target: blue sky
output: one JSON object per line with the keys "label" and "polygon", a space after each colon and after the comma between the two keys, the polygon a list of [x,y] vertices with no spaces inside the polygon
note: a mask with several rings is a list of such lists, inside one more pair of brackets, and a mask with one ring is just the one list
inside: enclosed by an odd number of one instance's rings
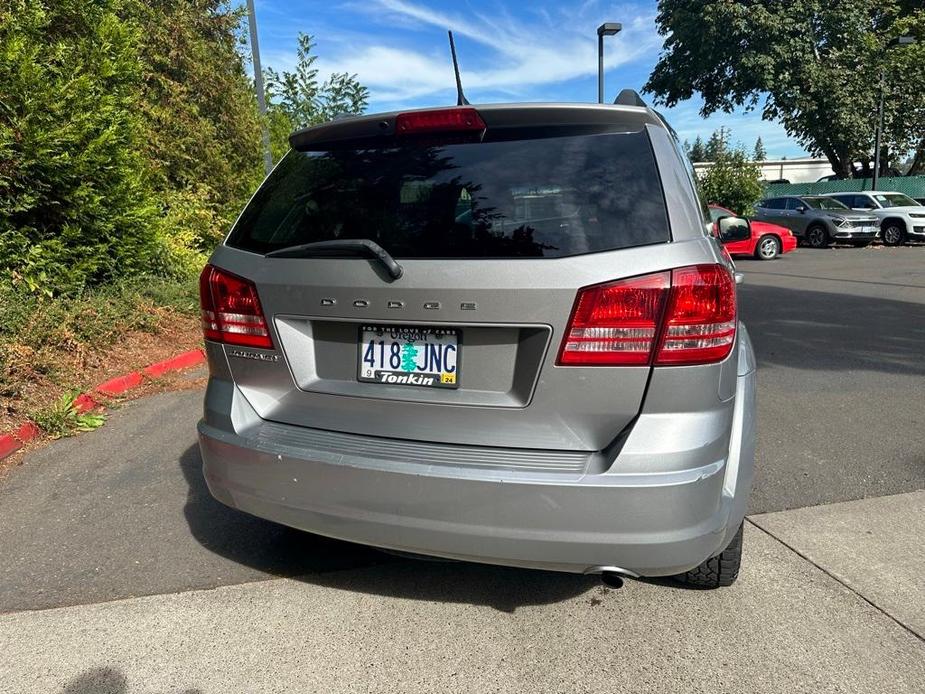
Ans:
{"label": "blue sky", "polygon": [[[595,28],[604,21],[620,21],[624,28],[619,36],[605,38],[605,96],[612,100],[623,86],[640,90],[657,59],[662,43],[655,29],[656,0],[616,3],[603,0],[567,0],[559,2],[500,0],[429,0],[256,0],[262,61],[278,70],[293,68],[297,36],[300,31],[316,36],[321,76],[334,71],[355,73],[371,91],[370,111],[455,103],[455,87],[445,30],[454,30],[465,92],[472,103],[520,101],[596,101],[597,42]],[[731,129],[733,138],[750,148],[760,134],[771,158],[805,155],[801,147],[790,139],[777,123],[763,122],[757,113],[716,114],[705,120],[699,116],[700,101],[693,99],[674,108],[662,110],[681,138],[692,140],[699,134],[705,139],[721,125]]]}

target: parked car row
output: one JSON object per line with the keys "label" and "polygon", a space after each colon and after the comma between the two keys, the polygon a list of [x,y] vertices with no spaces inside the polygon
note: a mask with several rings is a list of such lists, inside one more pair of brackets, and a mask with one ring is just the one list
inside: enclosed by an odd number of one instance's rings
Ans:
{"label": "parked car row", "polygon": [[[837,241],[861,247],[869,245],[879,237],[886,246],[897,246],[911,240],[925,240],[925,207],[903,193],[868,191],[857,193],[835,193],[828,195],[780,196],[767,198],[758,203],[755,215],[746,225],[727,223],[717,226],[716,231],[730,255],[747,255],[763,260],[771,260],[796,248],[800,240],[813,248],[823,248]],[[713,222],[736,216],[731,210],[712,204],[709,211]]]}

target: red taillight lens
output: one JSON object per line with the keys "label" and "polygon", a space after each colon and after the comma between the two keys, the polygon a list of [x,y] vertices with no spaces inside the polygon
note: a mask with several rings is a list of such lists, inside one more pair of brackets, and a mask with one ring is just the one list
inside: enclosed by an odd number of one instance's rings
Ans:
{"label": "red taillight lens", "polygon": [[266,321],[261,308],[255,285],[251,282],[207,264],[200,277],[200,294],[203,330],[206,339],[229,344],[269,349],[273,348]]}
{"label": "red taillight lens", "polygon": [[430,111],[419,111],[399,114],[396,118],[396,134],[418,134],[444,132],[478,132],[486,129],[486,125],[478,113],[474,108],[453,108]]}
{"label": "red taillight lens", "polygon": [[558,363],[562,365],[648,365],[656,341],[663,308],[670,284],[670,273],[665,272],[581,289],[559,353]]}
{"label": "red taillight lens", "polygon": [[677,365],[703,364],[719,361],[727,356],[734,341],[736,322],[735,286],[731,273],[722,265],[698,265],[580,289],[556,363],[564,366]]}
{"label": "red taillight lens", "polygon": [[735,339],[736,325],[736,295],[734,278],[726,267],[719,265],[699,265],[674,269],[672,273],[672,288],[665,320],[665,327],[658,354],[655,361],[657,365],[710,363],[722,360],[729,354]]}

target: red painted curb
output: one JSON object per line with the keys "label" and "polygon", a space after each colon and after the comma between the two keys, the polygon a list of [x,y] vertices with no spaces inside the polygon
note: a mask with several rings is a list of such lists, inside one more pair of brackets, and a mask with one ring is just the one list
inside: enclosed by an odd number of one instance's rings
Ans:
{"label": "red painted curb", "polygon": [[[206,361],[204,350],[197,349],[182,353],[171,358],[148,366],[140,371],[135,371],[109,380],[97,386],[93,392],[108,396],[118,395],[141,385],[146,377],[155,378],[167,373],[198,365]],[[0,435],[0,461],[20,449],[22,445],[40,436],[42,432],[34,422],[26,421],[13,433]],[[81,393],[74,399],[74,408],[81,413],[103,407],[91,394]]]}
{"label": "red painted curb", "polygon": [[81,393],[74,401],[74,407],[79,413],[83,413],[101,407],[101,405],[94,398],[87,394]]}
{"label": "red painted curb", "polygon": [[153,364],[142,370],[143,375],[152,378],[158,377],[170,371],[186,368],[205,362],[205,355],[202,349],[197,349],[186,352],[164,361]]}
{"label": "red painted curb", "polygon": [[0,460],[4,459],[21,448],[22,444],[18,441],[10,434],[7,434],[0,436]]}
{"label": "red painted curb", "polygon": [[26,443],[38,437],[41,433],[39,428],[33,421],[27,421],[20,426],[16,432],[16,436],[21,442]]}
{"label": "red painted curb", "polygon": [[113,378],[97,386],[94,391],[107,395],[117,395],[136,387],[143,382],[143,377],[140,371],[135,371],[122,376]]}

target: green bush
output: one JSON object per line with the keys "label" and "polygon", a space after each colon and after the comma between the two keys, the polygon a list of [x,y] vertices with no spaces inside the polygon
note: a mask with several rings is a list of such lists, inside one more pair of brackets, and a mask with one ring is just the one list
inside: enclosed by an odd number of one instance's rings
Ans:
{"label": "green bush", "polygon": [[0,280],[38,294],[76,296],[86,289],[145,273],[187,279],[201,268],[205,256],[224,234],[261,178],[259,115],[239,50],[242,14],[224,0],[0,0]]}
{"label": "green bush", "polygon": [[713,165],[700,175],[700,191],[703,198],[709,203],[725,207],[741,215],[751,215],[755,205],[761,198],[763,191],[760,166],[751,162],[743,148],[730,150],[724,149],[718,152]]}
{"label": "green bush", "polygon": [[162,206],[167,235],[182,234],[184,243],[172,242],[173,251],[181,247],[210,251],[221,239],[263,177],[259,117],[253,90],[239,50],[242,10],[231,8],[226,0],[134,0],[124,3],[123,16],[144,28],[137,47],[143,75],[139,104],[144,134],[141,152],[148,163],[152,184]]}
{"label": "green bush", "polygon": [[0,276],[36,291],[74,293],[85,287],[151,269],[159,253],[156,227],[158,208],[147,183],[147,165],[141,153],[141,124],[136,104],[142,72],[137,58],[138,28],[119,19],[117,0],[57,0],[50,2],[7,0],[0,14]]}

